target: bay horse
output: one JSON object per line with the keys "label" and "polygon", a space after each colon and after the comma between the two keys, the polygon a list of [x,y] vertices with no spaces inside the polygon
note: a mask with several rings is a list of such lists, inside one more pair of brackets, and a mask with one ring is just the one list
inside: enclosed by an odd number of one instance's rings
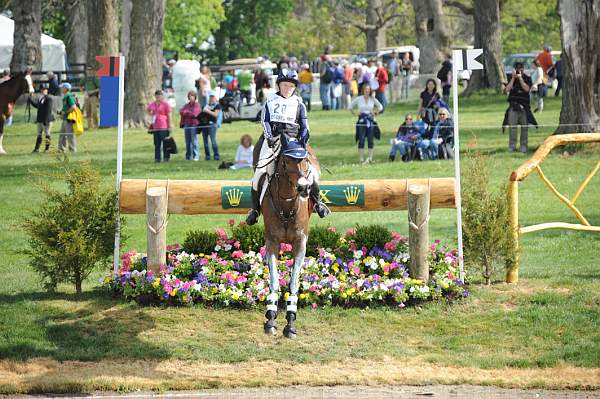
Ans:
{"label": "bay horse", "polygon": [[[310,146],[305,149],[299,146],[294,150],[286,149],[285,142],[275,161],[275,173],[269,177],[268,186],[265,191],[261,208],[264,217],[266,254],[270,277],[270,293],[267,298],[267,309],[266,316],[267,320],[264,324],[264,330],[267,335],[276,335],[277,304],[279,295],[279,274],[277,265],[281,243],[287,243],[292,245],[294,259],[289,286],[289,296],[287,300],[286,316],[287,324],[283,332],[286,337],[295,339],[296,333],[295,322],[296,318],[300,272],[304,262],[309,231],[309,220],[314,206],[309,198],[311,179],[318,178],[320,171],[320,166]],[[311,172],[317,176],[310,176]]]}
{"label": "bay horse", "polygon": [[0,84],[0,155],[6,154],[6,153],[3,147],[4,125],[6,120],[12,115],[17,100],[22,94],[27,93],[32,94],[34,91],[32,80],[30,74],[21,73],[17,73],[8,80]]}

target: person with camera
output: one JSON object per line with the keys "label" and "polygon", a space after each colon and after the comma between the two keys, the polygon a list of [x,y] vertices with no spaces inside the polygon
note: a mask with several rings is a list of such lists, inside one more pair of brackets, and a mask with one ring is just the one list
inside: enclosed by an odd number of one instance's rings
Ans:
{"label": "person with camera", "polygon": [[513,152],[516,150],[517,126],[521,127],[520,138],[520,152],[527,153],[528,137],[528,125],[531,124],[537,125],[530,108],[530,96],[529,94],[532,84],[531,78],[523,73],[524,69],[523,63],[517,62],[514,66],[515,70],[505,88],[505,92],[508,96],[509,107],[506,112],[504,126],[509,125],[509,152]]}

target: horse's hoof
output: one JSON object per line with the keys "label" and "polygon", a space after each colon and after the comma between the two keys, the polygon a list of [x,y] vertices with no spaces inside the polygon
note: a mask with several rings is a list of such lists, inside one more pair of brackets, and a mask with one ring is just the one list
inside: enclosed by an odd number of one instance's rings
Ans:
{"label": "horse's hoof", "polygon": [[265,327],[264,330],[265,334],[271,336],[276,336],[277,334],[277,329],[274,327]]}
{"label": "horse's hoof", "polygon": [[295,339],[296,337],[296,333],[295,329],[289,328],[286,325],[283,332],[284,336],[290,339]]}

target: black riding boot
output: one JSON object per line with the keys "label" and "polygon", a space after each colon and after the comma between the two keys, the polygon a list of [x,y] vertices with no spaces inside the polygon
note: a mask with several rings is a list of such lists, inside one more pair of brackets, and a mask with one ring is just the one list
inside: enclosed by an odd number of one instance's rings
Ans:
{"label": "black riding boot", "polygon": [[38,136],[36,140],[36,142],[34,150],[31,152],[35,153],[39,152],[39,149],[42,141],[42,137],[40,136]]}
{"label": "black riding boot", "polygon": [[50,136],[46,136],[45,147],[44,152],[47,152],[49,150],[51,141],[51,137]]}
{"label": "black riding boot", "polygon": [[318,183],[314,182],[311,187],[310,196],[314,203],[315,203],[314,208],[315,212],[322,218],[326,217],[330,212],[329,208],[322,202],[320,200],[320,189]]}
{"label": "black riding boot", "polygon": [[252,204],[252,208],[249,213],[246,219],[246,223],[249,225],[253,225],[257,223],[259,215],[260,215],[260,196],[258,192],[253,189],[251,191]]}
{"label": "black riding boot", "polygon": [[286,315],[287,324],[283,332],[285,337],[290,338],[295,338],[296,336],[295,319],[296,321],[296,312],[288,311],[287,310]]}

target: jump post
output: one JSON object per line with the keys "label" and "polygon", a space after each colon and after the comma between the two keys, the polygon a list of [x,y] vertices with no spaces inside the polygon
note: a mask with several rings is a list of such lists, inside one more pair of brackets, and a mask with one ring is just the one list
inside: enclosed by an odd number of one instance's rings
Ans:
{"label": "jump post", "polygon": [[[121,213],[130,214],[147,214],[148,226],[148,265],[155,269],[165,262],[167,214],[246,214],[250,206],[250,185],[249,181],[185,180],[165,180],[123,179],[120,184],[119,204]],[[411,227],[410,245],[411,257],[415,256],[415,262],[411,264],[411,275],[415,278],[428,279],[428,269],[426,253],[428,245],[428,224],[430,209],[437,208],[455,208],[455,178],[431,178],[429,179],[390,179],[321,181],[321,199],[335,212],[393,211],[409,209],[409,221],[419,228],[415,229]]]}

